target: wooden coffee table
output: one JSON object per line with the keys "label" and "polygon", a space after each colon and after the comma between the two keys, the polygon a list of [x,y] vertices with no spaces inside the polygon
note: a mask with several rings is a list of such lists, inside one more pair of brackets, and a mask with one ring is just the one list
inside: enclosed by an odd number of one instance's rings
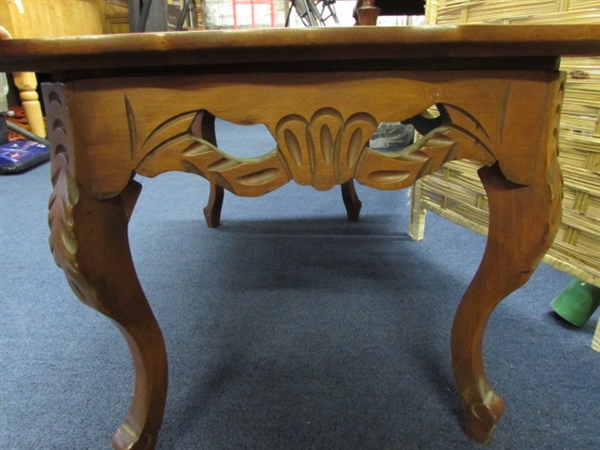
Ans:
{"label": "wooden coffee table", "polygon": [[[490,220],[488,241],[481,265],[458,307],[451,336],[452,367],[464,410],[467,433],[479,442],[486,442],[504,410],[503,400],[490,388],[482,363],[482,339],[489,315],[500,301],[528,280],[555,236],[561,217],[562,182],[557,160],[558,125],[565,75],[558,71],[560,55],[596,55],[600,53],[600,26],[479,26],[395,28],[377,27],[192,32],[177,34],[138,34],[1,42],[0,63],[4,71],[52,72],[55,82],[44,85],[43,95],[52,150],[52,193],[50,204],[51,249],[75,293],[84,303],[113,319],[127,340],[134,359],[136,382],[131,408],[112,440],[116,449],[151,449],[157,442],[167,394],[167,358],[162,334],[138,281],[129,250],[127,226],[141,188],[134,175],[154,176],[170,170],[197,173],[212,183],[243,197],[267,194],[291,180],[323,191],[340,184],[347,187],[348,210],[357,213],[359,200],[351,195],[352,180],[378,189],[401,189],[441,167],[446,161],[467,158],[484,164],[479,173],[489,197]],[[215,116],[239,124],[265,124],[277,142],[277,149],[260,157],[244,159],[228,155],[217,148],[213,128]],[[425,136],[406,150],[383,154],[368,148],[368,140],[379,122],[410,120]],[[434,105],[438,110],[437,118],[421,115]]]}

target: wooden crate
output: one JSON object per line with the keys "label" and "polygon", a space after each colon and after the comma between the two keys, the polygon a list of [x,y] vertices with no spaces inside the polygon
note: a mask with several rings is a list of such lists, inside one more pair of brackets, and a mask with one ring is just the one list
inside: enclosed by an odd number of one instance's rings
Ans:
{"label": "wooden crate", "polygon": [[[568,73],[560,127],[559,160],[565,181],[563,208],[563,219],[557,236],[543,262],[600,288],[600,57],[586,58],[563,58],[560,68]],[[517,1],[495,0],[428,0],[426,8],[427,23],[444,25],[477,23],[504,24],[565,24],[598,23],[600,19],[600,3],[596,0],[521,0]],[[442,170],[417,182],[412,191],[412,211],[409,232],[415,240],[423,239],[426,209],[482,234],[487,234],[488,212],[485,191],[476,174],[477,164],[465,160],[446,164]]]}

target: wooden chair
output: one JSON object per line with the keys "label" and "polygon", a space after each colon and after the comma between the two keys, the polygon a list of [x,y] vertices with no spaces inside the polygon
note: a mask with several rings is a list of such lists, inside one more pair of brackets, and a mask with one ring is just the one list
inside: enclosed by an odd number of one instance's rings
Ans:
{"label": "wooden chair", "polygon": [[[22,38],[39,38],[93,34],[101,34],[107,32],[119,32],[123,30],[119,26],[119,16],[123,14],[121,9],[107,4],[102,0],[75,0],[67,2],[52,2],[48,0],[23,0],[19,2],[0,1],[0,15],[2,24],[12,36]],[[14,83],[19,91],[21,103],[24,109],[28,124],[32,132],[41,137],[46,137],[46,129],[38,94],[38,82],[35,72],[12,73]]]}

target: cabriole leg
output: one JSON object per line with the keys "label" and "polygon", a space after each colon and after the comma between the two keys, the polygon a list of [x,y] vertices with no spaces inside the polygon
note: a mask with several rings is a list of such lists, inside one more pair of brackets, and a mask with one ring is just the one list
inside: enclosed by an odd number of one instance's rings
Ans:
{"label": "cabriole leg", "polygon": [[132,180],[120,194],[108,199],[97,199],[83,181],[87,165],[80,162],[86,157],[76,152],[77,135],[71,124],[71,115],[68,108],[66,89],[60,84],[45,86],[44,97],[47,112],[51,145],[51,170],[54,189],[49,203],[50,244],[55,260],[64,271],[70,285],[82,302],[113,320],[126,339],[132,354],[135,371],[135,388],[132,403],[124,421],[114,435],[113,445],[116,450],[146,450],[154,448],[162,421],[167,391],[167,357],[162,333],[143,292],[132,261],[128,238],[128,222],[141,188],[140,184]]}
{"label": "cabriole leg", "polygon": [[119,450],[152,449],[156,443],[166,402],[168,369],[165,346],[159,326],[148,304],[136,274],[130,254],[127,235],[128,207],[139,191],[139,184],[132,182],[121,196],[108,200],[96,200],[80,189],[79,200],[73,211],[74,235],[77,247],[74,265],[80,273],[73,273],[70,268],[65,270],[71,285],[82,301],[113,320],[127,341],[132,355],[135,371],[135,388],[131,407],[123,423],[116,432],[113,439],[113,447]]}
{"label": "cabriole leg", "polygon": [[551,159],[551,169],[539,174],[530,186],[517,185],[507,180],[500,170],[498,164],[480,169],[479,174],[489,198],[490,220],[487,245],[480,267],[459,305],[454,321],[451,341],[452,363],[456,383],[464,410],[467,434],[480,443],[486,443],[504,410],[504,402],[490,387],[483,366],[482,344],[485,329],[489,316],[500,301],[527,281],[552,242],[561,219],[560,203],[562,192],[560,173],[554,155]]}

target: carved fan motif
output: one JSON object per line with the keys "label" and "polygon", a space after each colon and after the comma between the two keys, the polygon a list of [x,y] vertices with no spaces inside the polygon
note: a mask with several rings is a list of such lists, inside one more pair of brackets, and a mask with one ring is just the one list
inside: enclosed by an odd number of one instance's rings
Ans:
{"label": "carved fan motif", "polygon": [[[368,140],[377,127],[377,120],[369,113],[358,112],[345,119],[338,110],[329,107],[318,110],[309,119],[296,114],[286,115],[273,127],[277,148],[267,154],[254,158],[242,158],[229,155],[218,148],[200,132],[192,133],[192,124],[200,120],[205,111],[191,111],[182,113],[157,126],[143,142],[140,152],[144,156],[134,170],[141,175],[152,176],[172,170],[196,173],[240,196],[259,196],[278,188],[292,179],[301,185],[310,185],[319,190],[326,190],[355,178],[361,183],[379,189],[399,189],[409,186],[417,179],[439,169],[445,162],[458,158],[458,143],[474,148],[481,162],[491,164],[495,160],[491,149],[495,145],[483,126],[467,111],[452,105],[440,105],[441,116],[434,122],[438,124],[417,142],[406,149],[397,152],[383,153],[367,148]],[[136,132],[133,108],[126,99],[130,132],[133,136]],[[131,142],[134,147],[137,137],[131,137]]]}

